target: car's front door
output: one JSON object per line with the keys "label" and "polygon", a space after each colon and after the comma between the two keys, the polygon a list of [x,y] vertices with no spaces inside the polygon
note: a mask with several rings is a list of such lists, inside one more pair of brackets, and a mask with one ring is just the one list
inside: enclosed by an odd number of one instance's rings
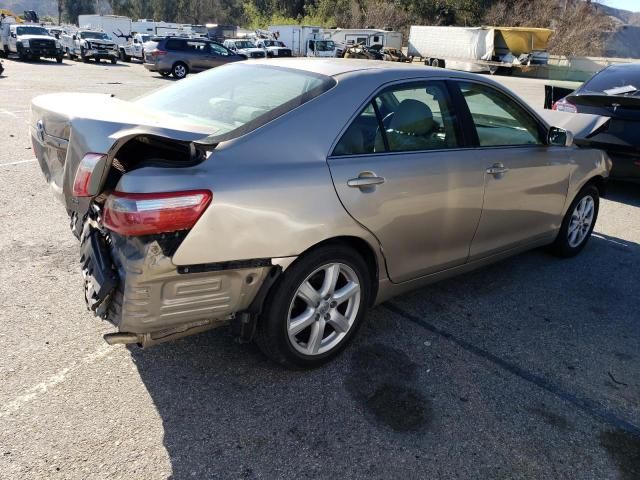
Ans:
{"label": "car's front door", "polygon": [[405,281],[462,264],[467,260],[470,245],[480,217],[484,184],[484,163],[473,150],[464,148],[467,144],[452,102],[446,81],[428,81],[397,84],[382,90],[352,122],[336,145],[328,161],[338,195],[350,215],[378,238],[384,252],[390,277],[395,282]]}
{"label": "car's front door", "polygon": [[485,194],[481,219],[471,247],[470,261],[551,236],[559,228],[569,180],[568,154],[565,147],[547,146],[545,129],[529,112],[514,99],[492,87],[482,83],[464,81],[457,83],[469,109],[465,113],[468,123],[472,123],[477,146],[476,155],[484,161]]}

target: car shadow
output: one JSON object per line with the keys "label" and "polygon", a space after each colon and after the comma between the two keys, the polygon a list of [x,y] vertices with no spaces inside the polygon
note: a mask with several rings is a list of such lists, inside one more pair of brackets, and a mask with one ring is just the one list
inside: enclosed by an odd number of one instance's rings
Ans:
{"label": "car shadow", "polygon": [[633,206],[640,207],[640,184],[613,180],[610,180],[607,185],[606,198],[613,201]]}
{"label": "car shadow", "polygon": [[[416,326],[395,317],[383,305],[373,309],[353,344],[338,359],[322,368],[305,372],[286,370],[268,361],[253,345],[237,345],[224,328],[144,350],[131,346],[131,357],[162,419],[165,448],[171,460],[172,479],[210,478],[343,477],[367,471],[373,479],[393,475],[393,470],[384,470],[404,462],[405,468],[422,469],[420,457],[438,449],[438,429],[426,436],[435,415],[431,401],[433,391],[446,391],[450,399],[439,404],[438,418],[456,417],[455,402],[462,395],[457,389],[477,389],[480,380],[470,377],[465,385],[451,386],[451,379],[460,375],[449,362],[427,357],[430,364],[440,362],[440,381],[418,384],[414,378],[427,368],[410,359]],[[598,234],[577,259],[559,260],[540,249],[391,300],[406,310],[430,309],[432,315],[445,317],[444,329],[456,329],[450,318],[461,318],[463,330],[469,330],[468,343],[481,343],[486,332],[478,332],[473,322],[494,322],[494,311],[509,319],[501,334],[491,334],[498,347],[522,341],[519,336],[526,334],[526,344],[538,345],[538,339],[548,335],[549,324],[527,305],[530,290],[571,293],[584,291],[586,305],[573,304],[575,297],[561,306],[572,313],[565,320],[581,331],[596,326],[602,338],[585,340],[596,344],[599,355],[623,352],[624,344],[608,352],[609,338],[622,334],[617,303],[638,294],[640,279],[631,277],[630,262],[640,262],[640,248],[638,244]],[[563,363],[564,355],[579,355],[580,349],[562,344],[536,347],[535,357],[544,358],[545,371],[568,371]],[[615,281],[610,272],[625,276],[627,266],[629,274],[619,292],[593,280]],[[482,415],[472,416],[464,422],[479,422],[478,437],[484,427]],[[510,397],[507,383],[499,383],[505,391],[490,394]],[[492,306],[485,309],[474,304],[478,298]],[[516,473],[521,466],[514,457],[512,467]],[[480,408],[494,408],[492,399]],[[469,310],[469,316],[460,313],[460,308]],[[512,429],[507,418],[503,428]],[[512,458],[506,446],[505,458]]]}

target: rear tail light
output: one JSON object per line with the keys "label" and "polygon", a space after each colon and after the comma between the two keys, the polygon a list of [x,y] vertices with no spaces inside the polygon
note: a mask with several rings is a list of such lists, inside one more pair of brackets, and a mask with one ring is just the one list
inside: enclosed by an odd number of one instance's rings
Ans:
{"label": "rear tail light", "polygon": [[157,49],[155,49],[151,51],[150,54],[155,57],[160,56],[166,55],[167,53],[168,52],[163,50]]}
{"label": "rear tail light", "polygon": [[97,192],[92,193],[90,188],[91,184],[91,179],[96,167],[101,160],[105,159],[105,155],[100,153],[88,153],[82,159],[76,172],[72,190],[74,196],[79,197],[89,197],[94,196]]}
{"label": "rear tail light", "polygon": [[576,106],[564,98],[555,102],[552,107],[552,110],[571,113],[578,113],[578,110]]}
{"label": "rear tail light", "polygon": [[106,200],[104,211],[104,225],[109,229],[126,236],[137,236],[184,230],[192,228],[210,202],[213,194],[207,190],[160,193],[135,193],[113,192]]}

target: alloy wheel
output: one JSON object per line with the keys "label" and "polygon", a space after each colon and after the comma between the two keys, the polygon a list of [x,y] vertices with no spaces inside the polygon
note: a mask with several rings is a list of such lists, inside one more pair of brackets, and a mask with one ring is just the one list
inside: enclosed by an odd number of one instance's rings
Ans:
{"label": "alloy wheel", "polygon": [[585,195],[576,206],[572,214],[567,233],[569,246],[576,249],[585,239],[589,233],[594,218],[595,210],[595,204],[594,199],[589,195]]}
{"label": "alloy wheel", "polygon": [[288,336],[292,346],[300,353],[310,356],[320,355],[331,350],[341,343],[353,326],[357,317],[360,305],[361,287],[357,275],[353,269],[344,263],[331,263],[318,268],[302,282],[295,293],[290,305],[287,322]]}

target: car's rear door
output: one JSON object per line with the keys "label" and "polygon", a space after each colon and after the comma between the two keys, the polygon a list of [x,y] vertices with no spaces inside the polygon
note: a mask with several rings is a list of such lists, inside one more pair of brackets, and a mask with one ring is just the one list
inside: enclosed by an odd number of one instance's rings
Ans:
{"label": "car's rear door", "polygon": [[462,264],[467,260],[470,245],[480,217],[484,184],[484,163],[467,144],[447,83],[439,80],[397,83],[379,92],[352,121],[336,145],[328,161],[337,192],[343,204],[352,217],[376,236],[384,251],[390,278],[397,283]]}
{"label": "car's rear door", "polygon": [[473,81],[455,81],[454,85],[458,86],[468,110],[462,114],[467,123],[471,123],[476,145],[475,154],[483,162],[485,193],[481,219],[471,247],[470,260],[478,259],[553,235],[560,225],[569,181],[568,153],[566,148],[547,145],[545,127],[514,98],[487,84]]}

